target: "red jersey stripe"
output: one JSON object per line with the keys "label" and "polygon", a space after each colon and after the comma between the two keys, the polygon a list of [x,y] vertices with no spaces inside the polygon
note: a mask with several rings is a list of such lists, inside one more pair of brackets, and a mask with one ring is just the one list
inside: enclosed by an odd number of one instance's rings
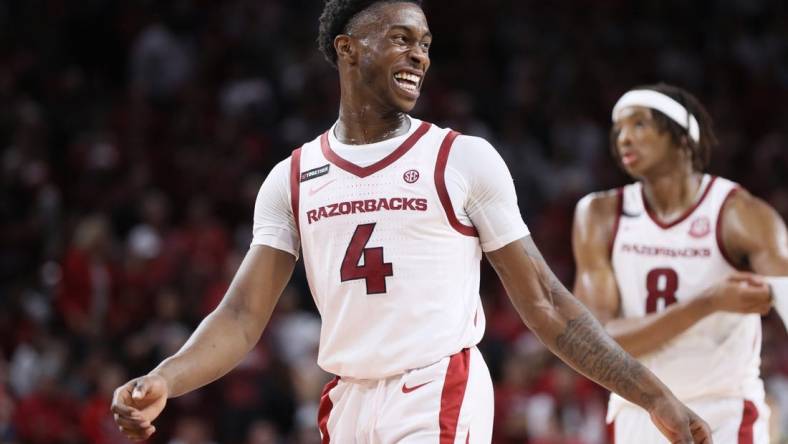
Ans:
{"label": "red jersey stripe", "polygon": [[753,402],[748,400],[744,400],[743,413],[738,435],[738,444],[754,444],[754,434],[753,427],[759,415],[757,408]]}
{"label": "red jersey stripe", "polygon": [[410,135],[400,146],[387,156],[377,162],[365,167],[362,167],[344,159],[334,152],[330,145],[328,135],[328,131],[322,134],[320,140],[322,152],[325,158],[342,169],[360,178],[364,178],[390,165],[409,151],[416,143],[430,128],[431,124],[427,122],[422,122],[415,132]]}
{"label": "red jersey stripe", "polygon": [[440,200],[450,224],[455,230],[464,235],[474,237],[478,237],[478,233],[475,227],[462,224],[457,218],[452,205],[445,182],[445,170],[452,144],[459,134],[457,131],[450,131],[445,137],[440,147],[436,164],[434,179]]}
{"label": "red jersey stripe", "polygon": [[668,229],[679,224],[688,218],[699,207],[711,190],[717,178],[716,176],[712,176],[703,193],[696,203],[685,211],[679,218],[669,223],[662,222],[650,206],[646,197],[644,188],[641,188],[641,193],[644,206],[648,215],[656,225],[663,229]]}
{"label": "red jersey stripe", "polygon": [[296,228],[300,238],[299,213],[300,185],[300,165],[301,147],[292,152],[291,159],[290,179],[291,197],[291,205]]}
{"label": "red jersey stripe", "polygon": [[622,187],[616,190],[617,204],[617,209],[614,224],[613,224],[611,236],[609,244],[609,256],[612,260],[613,251],[617,235],[621,217],[622,217],[624,200],[624,188]]}
{"label": "red jersey stripe", "polygon": [[440,432],[440,444],[453,444],[456,436],[459,416],[467,384],[469,371],[470,349],[463,349],[462,351],[451,356],[446,375],[441,397],[441,404],[439,416]]}
{"label": "red jersey stripe", "polygon": [[333,404],[328,393],[338,384],[340,377],[336,377],[324,386],[320,399],[318,413],[318,422],[319,428],[322,438],[321,444],[328,444],[330,440],[328,429],[328,421],[330,413],[333,407]]}
{"label": "red jersey stripe", "polygon": [[716,240],[719,249],[724,259],[735,269],[740,269],[740,266],[736,265],[732,258],[725,247],[722,236],[723,232],[723,218],[725,207],[732,196],[737,192],[738,188],[733,188],[728,193],[720,207],[715,230]]}

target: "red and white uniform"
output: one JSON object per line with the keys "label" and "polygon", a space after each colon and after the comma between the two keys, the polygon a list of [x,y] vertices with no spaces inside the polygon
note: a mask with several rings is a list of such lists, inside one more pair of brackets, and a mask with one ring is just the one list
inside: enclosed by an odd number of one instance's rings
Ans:
{"label": "red and white uniform", "polygon": [[[663,310],[672,303],[691,300],[735,270],[720,243],[721,224],[720,215],[727,198],[739,188],[737,184],[722,178],[704,175],[696,204],[678,219],[670,223],[660,221],[646,203],[640,183],[631,184],[620,190],[619,200],[620,208],[612,249],[612,263],[621,298],[621,318],[640,317]],[[759,376],[761,340],[761,323],[758,314],[715,313],[703,319],[658,350],[640,358],[641,362],[657,375],[676,395],[710,423],[716,442],[735,443],[766,443],[768,410],[765,406],[763,384]],[[616,422],[616,442],[665,442],[642,409],[613,394],[610,401],[608,420]],[[644,429],[652,430],[652,434],[645,433]]]}
{"label": "red and white uniform", "polygon": [[[510,174],[500,157],[487,142],[411,118],[408,133],[376,144],[350,146],[339,143],[331,129],[294,152],[291,158],[275,167],[261,189],[256,207],[253,245],[262,243],[297,255],[300,242],[309,285],[322,319],[318,365],[340,377],[321,403],[321,430],[325,436],[345,436],[339,442],[399,442],[416,429],[417,442],[445,442],[449,427],[452,441],[489,441],[489,426],[481,424],[474,435],[472,423],[485,415],[492,419],[492,395],[488,372],[475,347],[484,333],[485,320],[479,297],[479,262],[483,251],[492,251],[529,234],[519,212]],[[403,410],[390,393],[413,400],[409,387],[418,386],[422,396],[434,396],[433,403],[424,400]],[[362,419],[387,417],[387,421],[420,418],[399,431]],[[456,413],[475,407],[479,413],[466,412],[453,422],[444,420],[450,398],[457,402]],[[465,371],[460,394],[448,384]],[[419,371],[432,376],[421,389],[420,380]],[[481,393],[469,404],[463,400],[471,393]],[[328,406],[343,406],[342,411],[326,412]],[[471,380],[484,390],[470,387]]]}

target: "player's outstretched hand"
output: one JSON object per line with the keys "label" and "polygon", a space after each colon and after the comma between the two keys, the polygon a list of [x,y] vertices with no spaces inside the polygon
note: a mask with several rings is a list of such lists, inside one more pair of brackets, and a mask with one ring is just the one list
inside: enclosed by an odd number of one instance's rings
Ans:
{"label": "player's outstretched hand", "polygon": [[115,390],[111,410],[121,432],[132,441],[141,441],[150,437],[156,430],[152,423],[159,415],[165,406],[168,395],[167,382],[159,375],[147,375],[130,381]]}
{"label": "player's outstretched hand", "polygon": [[650,413],[652,421],[664,436],[673,444],[712,444],[712,435],[708,424],[675,398],[672,396],[656,403],[655,407]]}
{"label": "player's outstretched hand", "polygon": [[772,304],[769,286],[762,277],[752,273],[742,272],[735,272],[712,288],[711,303],[715,311],[722,311],[726,312],[767,314],[771,308]]}

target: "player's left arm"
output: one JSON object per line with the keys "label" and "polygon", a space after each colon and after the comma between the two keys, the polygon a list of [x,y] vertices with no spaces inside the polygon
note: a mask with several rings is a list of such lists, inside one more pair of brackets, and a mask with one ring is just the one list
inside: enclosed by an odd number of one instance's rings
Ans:
{"label": "player's left arm", "polygon": [[722,246],[733,261],[738,264],[743,265],[748,264],[753,271],[764,276],[781,276],[788,277],[788,230],[785,223],[777,212],[767,203],[744,190],[737,190],[735,194],[730,197],[723,210],[722,216]]}
{"label": "player's left arm", "polygon": [[582,374],[643,408],[650,413],[655,424],[673,442],[694,442],[707,442],[711,442],[707,425],[678,401],[672,393],[657,377],[619,346],[605,331],[601,325],[588,310],[560,283],[544,260],[531,238],[529,236],[487,253],[487,257],[499,276],[514,306],[525,323],[547,347],[569,365]]}
{"label": "player's left arm", "polygon": [[582,374],[648,410],[652,409],[657,399],[670,392],[649,371],[628,354],[607,334],[602,326],[593,316],[562,284],[553,273],[542,257],[530,236],[517,240],[498,250],[487,253],[487,257],[499,276],[515,308],[524,322],[549,349]]}
{"label": "player's left arm", "polygon": [[654,375],[618,346],[584,306],[562,286],[542,258],[532,241],[520,214],[513,182],[508,169],[502,159],[490,144],[479,138],[460,136],[456,140],[448,160],[446,181],[455,180],[453,188],[465,194],[454,198],[463,202],[463,209],[478,231],[482,248],[501,279],[515,307],[524,321],[548,347],[570,365],[592,379],[645,408],[662,432],[675,443],[702,443],[711,442],[708,426],[678,401],[669,390]]}
{"label": "player's left arm", "polygon": [[461,136],[456,139],[447,163],[447,182],[457,179],[457,189],[466,190],[463,207],[478,231],[482,248],[501,279],[511,300],[523,320],[549,348],[575,369],[604,386],[650,411],[658,401],[671,398],[669,390],[613,340],[591,314],[556,278],[534,244],[520,215],[513,181],[503,160],[489,143],[480,138]]}

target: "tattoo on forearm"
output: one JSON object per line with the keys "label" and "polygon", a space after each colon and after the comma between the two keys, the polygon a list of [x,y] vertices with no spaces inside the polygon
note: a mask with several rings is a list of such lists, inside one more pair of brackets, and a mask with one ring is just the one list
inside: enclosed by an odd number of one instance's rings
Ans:
{"label": "tattoo on forearm", "polygon": [[556,336],[555,345],[561,357],[587,376],[608,388],[646,408],[652,406],[658,394],[647,391],[649,387],[648,378],[649,374],[645,367],[628,354],[605,332],[603,328],[583,305],[572,296],[555,276],[534,244],[530,240],[523,243],[524,251],[538,271],[540,285],[545,294],[546,302],[555,310],[559,311],[567,321],[562,332]]}
{"label": "tattoo on forearm", "polygon": [[632,400],[638,400],[640,405],[647,408],[655,402],[655,395],[646,392],[641,388],[639,383],[646,376],[645,369],[642,365],[629,355],[609,338],[598,323],[587,311],[574,319],[569,320],[564,331],[556,339],[556,345],[559,351],[572,361],[571,362],[590,377],[621,395]]}

